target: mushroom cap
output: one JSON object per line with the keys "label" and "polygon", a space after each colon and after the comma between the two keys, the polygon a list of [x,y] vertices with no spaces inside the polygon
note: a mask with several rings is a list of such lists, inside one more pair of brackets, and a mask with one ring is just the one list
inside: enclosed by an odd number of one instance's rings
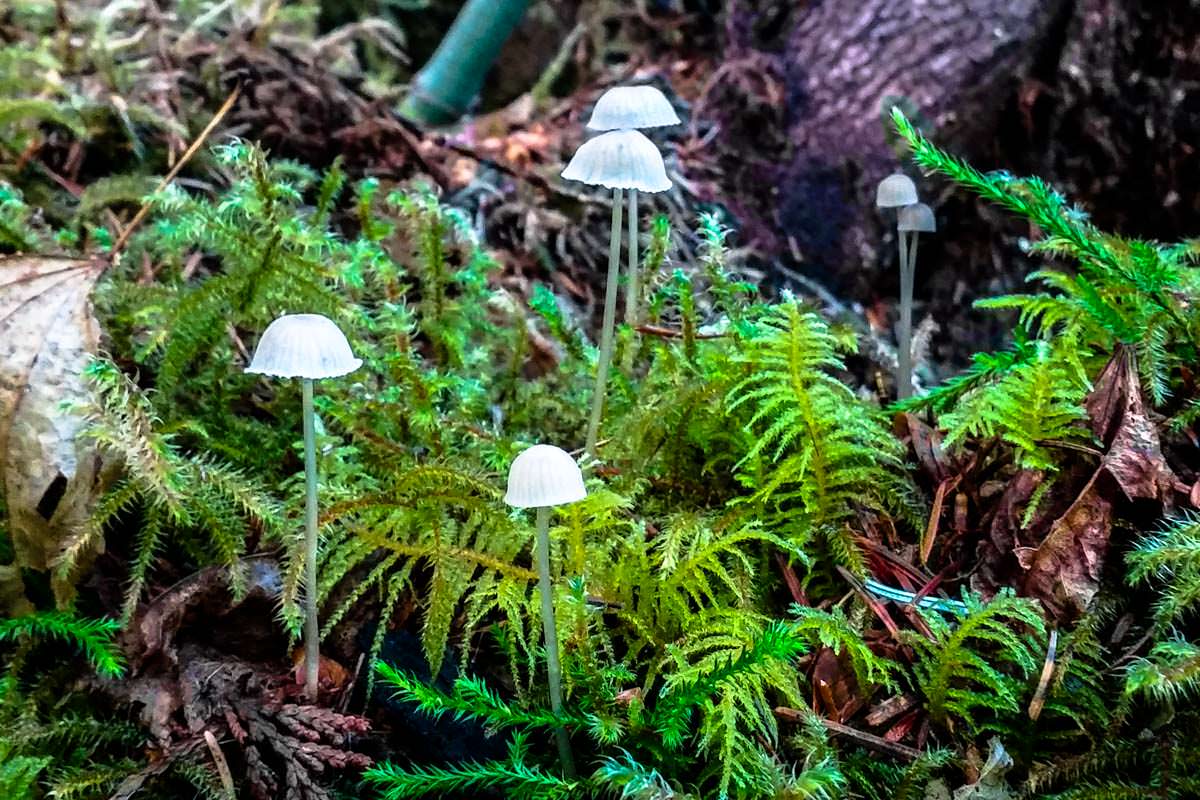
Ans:
{"label": "mushroom cap", "polygon": [[293,314],[279,317],[268,326],[261,336],[250,364],[245,372],[285,378],[323,379],[344,375],[359,368],[363,362],[354,356],[345,335],[331,319],[318,314]]}
{"label": "mushroom cap", "polygon": [[932,210],[927,204],[917,203],[901,208],[898,214],[898,230],[910,232],[935,232],[937,228],[935,216]]}
{"label": "mushroom cap", "polygon": [[610,87],[597,101],[586,127],[591,130],[604,131],[623,129],[641,129],[681,124],[679,118],[668,100],[661,91],[649,85]]}
{"label": "mushroom cap", "polygon": [[519,508],[544,507],[563,505],[584,499],[586,495],[581,471],[574,459],[565,451],[555,446],[538,444],[533,446],[519,454],[514,460],[509,471],[507,490],[503,501],[508,505]]}
{"label": "mushroom cap", "polygon": [[878,208],[888,208],[909,206],[919,201],[915,185],[909,177],[900,173],[896,173],[889,176],[880,182],[877,189],[876,204]]}
{"label": "mushroom cap", "polygon": [[615,189],[634,189],[645,192],[660,192],[669,189],[672,185],[666,174],[664,162],[658,148],[643,134],[635,130],[617,130],[601,134],[583,143],[576,152],[561,174],[564,179]]}

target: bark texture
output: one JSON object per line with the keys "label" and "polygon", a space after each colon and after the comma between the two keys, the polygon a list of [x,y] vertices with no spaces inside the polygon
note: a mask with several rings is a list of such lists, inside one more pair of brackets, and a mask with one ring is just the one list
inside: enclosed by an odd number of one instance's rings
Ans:
{"label": "bark texture", "polygon": [[748,71],[781,86],[776,117],[748,79],[716,93],[703,111],[717,119],[723,151],[721,191],[744,224],[743,238],[763,253],[815,278],[842,298],[867,306],[884,324],[895,316],[899,285],[893,224],[873,207],[873,186],[888,172],[903,168],[916,178],[924,200],[936,209],[940,231],[922,239],[915,289],[915,321],[932,316],[941,330],[932,340],[926,383],[964,365],[972,351],[1003,346],[1012,322],[971,308],[974,298],[1022,290],[1024,276],[1037,265],[1022,256],[1017,240],[1036,234],[1024,224],[934,177],[920,178],[892,141],[882,111],[897,101],[935,140],[983,168],[1041,175],[1084,206],[1102,228],[1132,236],[1175,240],[1200,234],[1200,156],[1200,2],[1190,0],[1139,3],[1117,0],[822,0],[794,5],[761,0],[742,0],[729,5],[724,57],[752,65]]}
{"label": "bark texture", "polygon": [[780,221],[805,258],[827,261],[848,256],[870,256],[876,252],[872,226],[859,224],[852,216],[872,209],[874,184],[902,165],[888,138],[884,115],[895,102],[922,114],[944,140],[963,140],[993,127],[1004,96],[1027,70],[1061,3],[1056,0],[867,0],[862,3],[821,0],[803,12],[789,38],[784,65],[789,97],[789,134],[794,150],[780,197]]}

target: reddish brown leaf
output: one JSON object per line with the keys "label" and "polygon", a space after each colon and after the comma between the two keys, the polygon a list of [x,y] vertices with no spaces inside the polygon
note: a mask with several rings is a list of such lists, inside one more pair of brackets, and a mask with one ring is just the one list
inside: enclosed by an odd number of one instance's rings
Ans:
{"label": "reddish brown leaf", "polygon": [[1054,522],[1046,538],[1035,548],[1019,547],[1015,553],[1025,573],[1024,588],[1025,593],[1040,598],[1056,619],[1072,619],[1084,611],[1096,593],[1107,549],[1112,520],[1112,504],[1098,488],[1098,480],[1104,469],[1098,470],[1066,512]]}
{"label": "reddish brown leaf", "polygon": [[1176,480],[1163,455],[1157,428],[1147,415],[1141,392],[1134,353],[1126,348],[1119,348],[1101,374],[1087,402],[1087,408],[1095,434],[1109,446],[1102,463],[1129,499],[1156,499],[1169,501]]}

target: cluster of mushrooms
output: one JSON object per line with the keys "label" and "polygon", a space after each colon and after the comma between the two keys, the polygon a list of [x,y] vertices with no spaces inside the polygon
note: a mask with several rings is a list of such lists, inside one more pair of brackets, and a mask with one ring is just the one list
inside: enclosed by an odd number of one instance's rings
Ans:
{"label": "cluster of mushrooms", "polygon": [[879,209],[897,209],[897,225],[900,271],[900,315],[897,337],[897,368],[896,379],[898,399],[903,400],[912,396],[912,305],[914,278],[920,233],[936,232],[936,220],[931,207],[919,201],[915,183],[907,176],[897,172],[883,179],[877,187],[876,204]]}
{"label": "cluster of mushrooms", "polygon": [[639,273],[638,242],[639,229],[637,195],[639,191],[655,193],[669,189],[673,185],[667,176],[662,156],[657,147],[639,130],[680,124],[679,119],[669,101],[656,87],[641,85],[611,88],[599,98],[586,127],[602,133],[581,145],[561,174],[563,178],[612,190],[612,224],[604,310],[594,392],[585,448],[587,456],[595,458],[606,390],[607,377],[612,355],[619,273],[622,224],[623,192],[628,192],[629,220],[625,323],[632,327],[638,324],[641,293]]}
{"label": "cluster of mushrooms", "polygon": [[[637,192],[662,192],[671,187],[659,149],[639,129],[678,124],[679,119],[665,96],[652,86],[610,88],[599,100],[586,127],[604,132],[582,144],[562,174],[564,178],[613,189],[613,216],[603,326],[594,397],[587,437],[587,453],[594,458],[612,352],[619,274],[624,192],[628,192],[629,222],[626,324],[636,326],[639,316],[638,234]],[[262,334],[246,372],[301,381],[306,487],[304,598],[304,696],[312,702],[317,698],[319,670],[319,632],[317,586],[318,531],[314,393],[314,381],[343,376],[358,369],[363,362],[354,356],[345,335],[332,320],[317,314],[287,314],[273,321]],[[536,508],[536,553],[551,705],[556,714],[562,709],[562,685],[550,568],[549,520],[551,508],[586,498],[582,472],[572,455],[555,446],[538,444],[522,452],[511,465],[504,502],[513,508]],[[574,773],[566,729],[556,730],[561,759],[568,775]]]}
{"label": "cluster of mushrooms", "polygon": [[[604,312],[593,402],[587,434],[586,454],[595,457],[614,333],[621,248],[623,206],[628,192],[628,262],[625,323],[638,325],[640,296],[637,192],[663,192],[671,187],[660,151],[639,129],[679,124],[679,119],[665,96],[652,86],[610,88],[599,100],[586,127],[603,132],[581,145],[563,172],[563,178],[612,189],[612,226]],[[363,362],[355,357],[345,336],[332,320],[317,314],[288,314],[273,321],[262,334],[246,372],[301,381],[306,487],[304,669],[304,694],[311,702],[317,699],[319,667],[319,630],[316,587],[318,539],[317,480],[313,392],[314,381],[343,376],[358,369]],[[550,569],[549,523],[552,508],[585,499],[586,491],[580,467],[569,453],[553,445],[537,444],[520,453],[511,465],[504,502],[515,509],[536,509],[536,557],[551,706],[556,714],[562,709],[562,683]],[[911,313],[913,272],[919,233],[935,230],[932,210],[918,202],[915,185],[907,176],[891,175],[878,186],[877,206],[898,209],[902,286],[898,385],[901,399],[911,394]],[[574,773],[566,729],[557,729],[557,741],[565,772]]]}

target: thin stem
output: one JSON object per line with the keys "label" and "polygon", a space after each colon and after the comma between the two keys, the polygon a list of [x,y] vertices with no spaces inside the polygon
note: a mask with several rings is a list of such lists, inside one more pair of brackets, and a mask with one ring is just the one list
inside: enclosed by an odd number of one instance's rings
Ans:
{"label": "thin stem", "polygon": [[622,189],[614,189],[609,261],[602,332],[593,401],[586,442],[586,453],[594,459],[596,456],[596,449],[605,396],[608,370],[611,361],[619,272],[622,223]]}
{"label": "thin stem", "polygon": [[627,287],[625,310],[625,321],[631,328],[637,326],[640,310],[640,271],[638,241],[638,212],[637,199],[638,193],[636,189],[630,189],[628,196],[628,256]]}
{"label": "thin stem", "polygon": [[[537,559],[542,616],[551,706],[556,715],[561,715],[562,703],[561,669],[559,660],[558,643],[550,573],[549,552],[550,548],[549,533],[550,507],[541,507],[536,510],[537,544]],[[573,778],[574,768],[570,745],[565,728],[560,725],[554,729],[565,775]]]}
{"label": "thin stem", "polygon": [[319,634],[317,600],[317,549],[318,545],[317,520],[317,476],[313,392],[313,381],[305,378],[302,382],[304,445],[305,451],[306,508],[305,555],[305,624],[304,628],[305,668],[304,694],[307,700],[315,703],[317,699],[319,664]]}
{"label": "thin stem", "polygon": [[[912,397],[911,335],[912,331],[913,266],[910,262],[906,231],[898,231],[900,260],[900,315],[898,337],[897,396],[900,401]],[[918,234],[913,232],[915,256],[915,240]]]}

